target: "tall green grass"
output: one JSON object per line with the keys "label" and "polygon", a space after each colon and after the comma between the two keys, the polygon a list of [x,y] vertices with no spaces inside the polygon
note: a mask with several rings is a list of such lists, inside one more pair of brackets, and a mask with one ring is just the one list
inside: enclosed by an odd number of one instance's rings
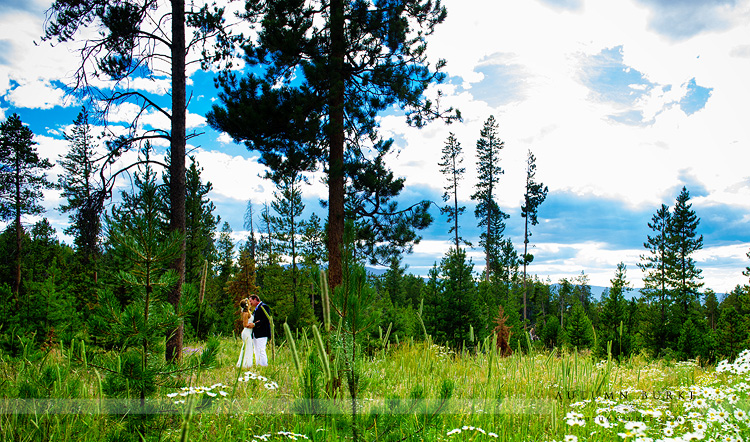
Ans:
{"label": "tall green grass", "polygon": [[[490,440],[526,441],[549,440],[614,440],[624,428],[602,429],[594,422],[603,406],[595,398],[605,398],[671,413],[672,417],[686,415],[690,399],[648,403],[635,401],[643,392],[686,391],[698,385],[726,385],[731,388],[731,378],[695,364],[678,364],[636,356],[621,362],[594,359],[588,352],[540,352],[499,357],[490,338],[470,351],[458,352],[427,342],[403,340],[368,354],[360,368],[358,428],[361,440]],[[17,359],[0,354],[0,441],[56,440],[61,441],[152,440],[175,441],[234,441],[307,439],[320,441],[349,440],[352,425],[346,385],[332,385],[332,367],[325,367],[326,357],[318,328],[292,336],[291,329],[276,350],[276,357],[271,366],[239,371],[235,365],[241,345],[240,340],[222,339],[216,365],[200,372],[175,372],[185,389],[161,387],[152,399],[154,413],[144,416],[137,432],[123,414],[106,413],[108,400],[102,392],[100,371],[80,360],[81,343],[44,352],[28,349]],[[11,408],[12,399],[48,398],[46,408],[23,412]],[[49,403],[83,400],[90,406],[82,413],[55,411]],[[732,408],[720,403],[731,414],[747,404],[747,391],[741,391]],[[305,396],[316,397],[317,405],[303,409],[297,407]],[[647,419],[651,428],[667,429],[661,421]],[[645,419],[633,414],[621,419]],[[628,392],[626,399],[619,398],[620,392]],[[587,419],[587,427],[575,423]]]}

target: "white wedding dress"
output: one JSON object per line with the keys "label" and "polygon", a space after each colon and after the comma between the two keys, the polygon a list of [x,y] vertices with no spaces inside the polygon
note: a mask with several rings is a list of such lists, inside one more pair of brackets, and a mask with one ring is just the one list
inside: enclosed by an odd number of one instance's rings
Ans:
{"label": "white wedding dress", "polygon": [[[247,368],[252,367],[253,363],[253,357],[254,353],[252,337],[252,329],[244,327],[241,334],[242,342],[243,342],[238,361],[237,362],[236,367]],[[253,323],[253,318],[255,317],[251,316],[248,322]]]}

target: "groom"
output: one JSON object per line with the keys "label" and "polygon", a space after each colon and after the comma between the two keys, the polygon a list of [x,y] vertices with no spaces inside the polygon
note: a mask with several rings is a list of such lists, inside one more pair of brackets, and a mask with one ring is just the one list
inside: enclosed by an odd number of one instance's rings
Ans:
{"label": "groom", "polygon": [[267,366],[268,364],[266,349],[266,345],[271,332],[269,316],[270,310],[267,304],[261,302],[257,295],[250,295],[249,301],[254,312],[254,322],[255,326],[252,328],[253,340],[256,364],[262,366]]}

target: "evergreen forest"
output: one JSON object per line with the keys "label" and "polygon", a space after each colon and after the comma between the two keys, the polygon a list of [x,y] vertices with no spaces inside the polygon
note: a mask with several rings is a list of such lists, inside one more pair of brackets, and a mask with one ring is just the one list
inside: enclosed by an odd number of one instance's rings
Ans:
{"label": "evergreen forest", "polygon": [[[248,201],[245,226],[251,233],[245,240],[236,241],[229,223],[223,222],[209,198],[212,184],[203,180],[200,165],[191,157],[186,170],[186,228],[183,237],[169,232],[169,176],[152,160],[153,148],[146,142],[132,174],[132,187],[105,205],[93,203],[102,192],[85,108],[67,136],[71,148],[60,161],[66,172],[56,184],[46,181],[45,172],[51,165],[36,154],[30,131],[15,114],[2,124],[4,184],[3,207],[7,222],[0,238],[4,259],[0,270],[2,301],[0,344],[10,354],[17,354],[21,340],[43,348],[79,339],[107,349],[122,348],[124,336],[113,335],[113,319],[123,325],[125,316],[149,292],[176,324],[182,324],[187,342],[203,342],[213,336],[237,336],[241,330],[238,313],[240,300],[257,293],[271,307],[277,323],[302,331],[322,322],[324,312],[320,274],[327,266],[327,222],[314,213],[304,220],[300,181],[286,178],[276,182],[275,200],[258,207]],[[446,140],[442,162],[446,192],[440,218],[447,219],[453,247],[431,267],[427,277],[408,274],[400,248],[370,249],[358,217],[348,218],[346,249],[358,266],[383,262],[383,271],[368,274],[367,282],[377,294],[374,306],[377,318],[366,334],[364,347],[373,352],[382,346],[382,333],[388,329],[391,341],[429,338],[455,349],[470,348],[503,330],[509,351],[526,351],[530,348],[569,348],[622,358],[638,354],[682,360],[698,358],[707,362],[734,356],[747,347],[750,322],[750,286],[737,286],[731,293],[719,294],[704,286],[693,254],[702,248],[698,214],[692,210],[689,191],[684,188],[671,208],[662,204],[647,227],[639,266],[645,275],[642,289],[634,290],[627,279],[627,266],[621,262],[612,272],[611,284],[599,298],[592,295],[586,274],[557,281],[541,280],[533,274],[532,255],[520,252],[503,232],[505,215],[488,192],[497,176],[500,153],[496,124],[490,116],[478,141],[489,152],[478,166],[489,171],[476,186],[474,198],[481,200],[472,219],[454,196],[462,173],[460,144],[452,137]],[[70,226],[64,231],[75,239],[72,244],[64,243],[40,211],[43,188],[59,188],[66,199],[58,210],[69,215]],[[547,188],[534,180],[534,156],[529,151],[527,201],[520,214],[527,219],[527,237],[517,240],[528,245],[531,226],[537,225],[536,209],[545,199]],[[483,229],[478,246],[486,258],[486,269],[479,273],[465,254],[472,246],[459,235],[462,223],[475,222]],[[168,266],[185,243],[185,274],[179,306],[170,307],[166,294],[178,277]],[[16,199],[11,173],[19,163],[21,200]],[[29,214],[41,214],[41,220],[29,226],[24,221]],[[277,338],[284,339],[284,328],[277,326]],[[160,336],[165,337],[172,329],[161,327]]]}

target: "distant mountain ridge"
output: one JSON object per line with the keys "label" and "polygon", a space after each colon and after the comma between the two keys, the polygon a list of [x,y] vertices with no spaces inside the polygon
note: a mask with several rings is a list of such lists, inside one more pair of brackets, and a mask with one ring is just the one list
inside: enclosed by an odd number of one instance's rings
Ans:
{"label": "distant mountain ridge", "polygon": [[[590,286],[591,293],[593,298],[600,301],[605,290],[609,289],[609,287],[599,286],[594,286]],[[370,274],[377,276],[381,276],[389,270],[386,268],[378,268],[366,266],[366,271]],[[629,300],[636,296],[640,295],[641,292],[641,288],[633,288],[625,293],[625,298]],[[552,287],[558,286],[558,284],[553,284]],[[423,279],[427,280],[427,277],[423,277]]]}

